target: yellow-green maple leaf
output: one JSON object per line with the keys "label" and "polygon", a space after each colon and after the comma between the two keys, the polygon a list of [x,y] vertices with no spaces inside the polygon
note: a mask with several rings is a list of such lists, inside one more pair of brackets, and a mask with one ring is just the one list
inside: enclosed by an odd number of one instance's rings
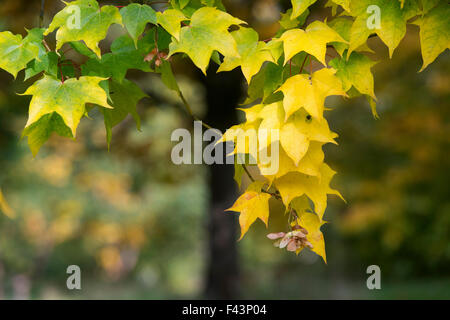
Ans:
{"label": "yellow-green maple leaf", "polygon": [[157,23],[163,27],[169,34],[179,41],[181,28],[181,22],[188,20],[181,11],[174,9],[168,9],[163,12],[157,12]]}
{"label": "yellow-green maple leaf", "polygon": [[[357,48],[364,44],[370,35],[376,33],[380,38],[389,48],[389,56],[392,57],[393,52],[405,35],[406,31],[406,21],[408,17],[408,10],[402,10],[401,5],[399,1],[385,0],[361,0],[357,1],[351,1],[350,6],[351,15],[356,16],[356,18],[351,28],[350,43],[348,54],[348,56]],[[374,6],[372,5],[380,7],[380,28],[369,28],[368,23],[372,15],[376,14],[377,12],[367,11],[368,6]]]}
{"label": "yellow-green maple leaf", "polygon": [[283,41],[285,57],[285,64],[295,55],[300,52],[304,51],[312,55],[324,65],[326,64],[325,58],[326,54],[326,44],[332,42],[341,42],[345,43],[348,41],[345,40],[334,30],[321,21],[314,21],[305,30],[299,29],[292,29],[285,32],[281,35],[280,40]]}
{"label": "yellow-green maple leaf", "polygon": [[321,119],[323,116],[325,97],[333,95],[339,95],[346,96],[345,90],[343,92],[341,80],[335,75],[336,70],[329,68],[323,68],[313,73],[311,81],[308,75],[304,74],[299,74],[289,78],[286,81],[277,91],[282,91],[284,95],[283,103],[285,111],[285,119],[287,120],[291,115],[302,107],[312,116]]}
{"label": "yellow-green maple leaf", "polygon": [[227,211],[231,211],[240,212],[239,221],[241,229],[241,234],[240,239],[242,239],[245,234],[248,230],[251,225],[255,222],[257,218],[261,219],[268,226],[269,210],[269,200],[271,195],[261,192],[261,188],[263,187],[265,183],[261,181],[255,181],[247,188],[246,192],[239,197],[231,208],[227,209]]}
{"label": "yellow-green maple leaf", "polygon": [[292,13],[292,9],[288,9],[285,13],[281,13],[281,18],[279,21],[280,26],[285,29],[287,30],[295,28],[300,27],[305,23],[306,19],[310,13],[308,9],[307,9],[299,16],[293,19],[291,17]]}
{"label": "yellow-green maple leaf", "polygon": [[41,117],[40,119],[28,126],[23,130],[22,137],[28,137],[28,144],[33,156],[36,156],[42,146],[50,137],[54,133],[58,134],[59,136],[69,138],[74,138],[71,130],[64,122],[60,115],[55,112],[52,112]]}
{"label": "yellow-green maple leaf", "polygon": [[343,58],[336,58],[330,61],[328,64],[337,70],[336,76],[341,79],[344,91],[349,91],[353,85],[360,93],[368,95],[374,99],[376,99],[374,91],[374,80],[370,69],[377,63],[361,53],[353,52],[347,60]]}
{"label": "yellow-green maple leaf", "polygon": [[8,31],[2,32],[0,34],[0,68],[5,70],[11,74],[16,78],[18,72],[26,67],[29,62],[34,59],[38,59],[42,40],[43,29],[33,29],[28,31],[28,35],[24,38],[19,34],[15,35]]}
{"label": "yellow-green maple leaf", "polygon": [[291,0],[292,4],[292,9],[291,18],[292,20],[296,18],[306,11],[308,7],[315,3],[318,0]]}
{"label": "yellow-green maple leaf", "polygon": [[417,23],[420,27],[420,39],[423,64],[420,71],[424,70],[432,62],[443,52],[447,49],[450,49],[450,7],[447,3],[434,8],[424,15]]}
{"label": "yellow-green maple leaf", "polygon": [[198,68],[200,68],[205,75],[213,51],[217,51],[224,55],[224,57],[230,56],[239,57],[236,43],[232,35],[229,33],[228,28],[232,25],[244,24],[245,22],[213,7],[202,7],[196,11],[192,16],[190,25],[181,28],[180,37],[179,41],[175,40],[169,46],[170,51],[169,56],[179,52],[187,54]]}
{"label": "yellow-green maple leaf", "polygon": [[277,179],[273,182],[274,186],[279,190],[284,204],[288,206],[291,201],[297,197],[305,195],[314,202],[314,208],[321,221],[327,205],[327,194],[335,194],[342,198],[341,194],[336,190],[332,189],[329,184],[336,172],[330,168],[327,164],[323,163],[320,169],[320,177],[312,176],[296,172],[291,172]]}
{"label": "yellow-green maple leaf", "polygon": [[[338,17],[329,22],[328,25],[342,36],[346,41],[350,41],[351,29],[354,21],[346,17]],[[343,56],[345,50],[349,48],[349,44],[340,42],[333,42],[329,44],[331,44],[339,54],[341,56]],[[355,51],[362,52],[369,52],[373,53],[373,49],[369,48],[365,41],[362,45],[355,49]]]}
{"label": "yellow-green maple leaf", "polygon": [[[60,49],[64,43],[83,40],[88,48],[95,52],[98,57],[102,56],[98,45],[99,41],[104,39],[110,26],[115,23],[122,25],[122,18],[117,7],[106,5],[100,8],[97,0],[78,0],[67,3],[63,10],[56,14],[48,29],[43,33],[46,35],[57,29],[56,38],[57,42],[56,49]],[[79,21],[79,26],[76,25]]]}
{"label": "yellow-green maple leaf", "polygon": [[351,0],[330,0],[336,4],[341,6],[344,10],[348,12],[349,10],[350,12],[350,4]]}
{"label": "yellow-green maple leaf", "polygon": [[77,79],[74,78],[67,80],[63,83],[59,80],[51,76],[45,75],[42,79],[37,81],[31,86],[21,95],[32,95],[29,110],[29,117],[25,128],[30,126],[44,116],[55,112],[62,118],[66,126],[70,128],[73,136],[76,137],[76,129],[82,117],[85,113],[85,104],[88,103],[96,104],[106,108],[112,108],[107,102],[107,97],[106,93],[99,85],[100,82],[107,79],[98,77],[84,76]]}
{"label": "yellow-green maple leaf", "polygon": [[237,44],[238,52],[241,57],[227,56],[224,60],[217,72],[225,71],[229,71],[239,66],[240,66],[245,77],[249,84],[251,79],[261,68],[262,64],[266,61],[275,62],[269,49],[266,43],[257,40],[259,37],[257,32],[250,28],[241,28],[231,33]]}

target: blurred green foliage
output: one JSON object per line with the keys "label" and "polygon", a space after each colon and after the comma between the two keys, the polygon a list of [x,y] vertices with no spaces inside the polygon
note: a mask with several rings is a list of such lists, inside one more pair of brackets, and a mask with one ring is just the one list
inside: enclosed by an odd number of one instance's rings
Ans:
{"label": "blurred green foliage", "polygon": [[[31,281],[43,282],[48,285],[47,280],[65,283],[65,270],[69,264],[80,265],[84,277],[117,281],[131,277],[147,291],[157,286],[153,298],[160,298],[167,294],[173,295],[196,294],[200,288],[204,234],[202,225],[208,196],[205,186],[205,169],[199,166],[177,166],[170,163],[171,142],[170,135],[175,128],[190,126],[171,99],[172,93],[167,91],[156,76],[140,80],[155,100],[142,100],[140,109],[143,120],[142,132],[128,129],[133,120],[116,130],[110,154],[107,152],[104,127],[99,113],[91,112],[91,121],[85,122],[76,141],[65,141],[55,136],[47,148],[34,159],[28,150],[25,139],[19,142],[20,124],[26,119],[21,115],[12,115],[9,110],[18,107],[5,98],[0,105],[2,142],[0,160],[1,168],[0,179],[7,201],[14,212],[0,215],[0,276],[7,296],[14,293],[14,276],[24,275]],[[190,89],[185,94],[201,106],[201,97],[191,97]]]}

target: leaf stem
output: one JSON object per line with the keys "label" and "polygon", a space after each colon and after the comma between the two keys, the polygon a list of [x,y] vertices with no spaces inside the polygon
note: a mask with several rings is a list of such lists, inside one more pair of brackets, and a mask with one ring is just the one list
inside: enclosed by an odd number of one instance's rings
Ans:
{"label": "leaf stem", "polygon": [[[281,200],[281,197],[278,192],[279,191],[275,192],[271,192],[267,190],[263,189],[261,189],[261,192],[266,193],[274,197],[279,200]],[[256,181],[251,174],[248,169],[246,165],[244,164],[242,164],[242,166],[247,175],[252,182],[254,182]]]}
{"label": "leaf stem", "polygon": [[64,77],[61,64],[59,64],[60,68],[61,82],[63,85],[64,83]]}
{"label": "leaf stem", "polygon": [[300,73],[302,72],[307,59],[309,55],[310,54],[306,54],[306,55],[300,68],[299,74]]}

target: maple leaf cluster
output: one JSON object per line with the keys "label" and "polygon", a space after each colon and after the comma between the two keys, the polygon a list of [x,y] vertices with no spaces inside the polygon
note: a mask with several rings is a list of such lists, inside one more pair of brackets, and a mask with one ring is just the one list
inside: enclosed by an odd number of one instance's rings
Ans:
{"label": "maple leaf cluster", "polygon": [[[48,27],[28,30],[25,37],[6,31],[0,33],[0,67],[16,78],[20,70],[25,70],[25,80],[36,77],[36,81],[23,94],[32,96],[29,109],[29,117],[23,132],[34,156],[54,132],[63,137],[75,138],[78,125],[92,108],[99,107],[103,115],[108,145],[112,138],[112,128],[131,114],[140,129],[140,119],[136,109],[137,103],[146,96],[136,84],[125,77],[130,69],[159,73],[168,88],[175,91],[189,110],[189,106],[180,89],[172,72],[170,60],[178,56],[186,56],[205,74],[211,61],[219,65],[218,73],[240,68],[248,85],[247,99],[243,103],[246,122],[231,127],[224,135],[221,141],[235,141],[234,154],[238,157],[258,159],[258,152],[273,150],[273,140],[262,139],[264,131],[276,129],[279,134],[276,142],[280,144],[278,171],[267,173],[267,163],[257,160],[255,166],[260,173],[229,210],[240,212],[241,239],[258,218],[269,225],[269,200],[281,201],[286,210],[288,230],[269,234],[269,238],[277,241],[277,246],[298,253],[307,247],[326,260],[324,239],[321,230],[328,194],[343,196],[329,185],[335,173],[324,161],[323,144],[336,144],[337,134],[330,130],[326,116],[331,107],[325,105],[328,96],[354,97],[366,96],[373,114],[377,118],[374,84],[371,68],[377,63],[368,56],[374,51],[368,46],[368,37],[377,36],[387,45],[390,58],[406,33],[407,24],[418,25],[423,64],[421,72],[450,46],[450,7],[445,0],[329,0],[326,5],[331,8],[333,18],[308,22],[309,8],[317,0],[292,0],[292,8],[281,14],[279,30],[272,39],[261,41],[257,32],[243,21],[228,14],[220,0],[171,0],[164,12],[156,12],[151,6],[132,3],[120,9],[110,5],[100,6],[96,0],[78,0],[65,3],[66,7],[56,14]],[[102,53],[98,45],[113,24],[122,26],[125,32],[111,43],[110,52]],[[230,130],[255,131],[249,139],[258,146],[256,152],[237,140]],[[86,58],[81,66],[66,57],[62,47],[68,47]],[[367,21],[373,18],[368,6],[376,6],[381,14],[378,28],[369,28]],[[237,163],[235,179],[241,185],[243,174],[251,163]],[[56,31],[56,45],[53,51],[44,38]],[[77,28],[67,23],[75,14],[79,14]]]}

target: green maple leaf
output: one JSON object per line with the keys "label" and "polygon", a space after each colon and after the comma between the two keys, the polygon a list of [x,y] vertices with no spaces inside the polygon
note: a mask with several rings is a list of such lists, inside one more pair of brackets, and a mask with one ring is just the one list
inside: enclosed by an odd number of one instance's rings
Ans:
{"label": "green maple leaf", "polygon": [[364,55],[359,53],[353,52],[347,60],[343,58],[336,58],[330,61],[329,65],[337,70],[336,76],[341,79],[344,91],[348,91],[353,85],[360,93],[368,95],[374,99],[376,99],[374,92],[374,80],[370,69],[377,63]]}
{"label": "green maple leaf", "polygon": [[56,77],[58,69],[58,56],[56,52],[42,52],[44,53],[39,55],[40,61],[36,59],[31,61],[27,66],[25,73],[25,81],[43,71],[48,74],[52,75]]}
{"label": "green maple leaf", "polygon": [[161,66],[157,69],[161,74],[161,79],[164,84],[170,89],[176,91],[179,95],[181,92],[177,82],[172,70],[170,62],[166,60],[162,60]]}
{"label": "green maple leaf", "polygon": [[8,31],[0,33],[0,68],[3,69],[11,74],[16,78],[18,72],[26,67],[28,63],[34,59],[39,59],[39,53],[43,50],[42,42],[44,29],[33,29],[28,31],[28,35],[24,38],[19,34],[15,35]]}
{"label": "green maple leaf", "polygon": [[25,128],[22,134],[22,137],[28,137],[28,144],[33,156],[36,156],[43,144],[49,139],[53,132],[54,132],[63,137],[73,138],[70,128],[65,125],[64,121],[58,113],[53,112],[43,116],[37,121]]}
{"label": "green maple leaf", "polygon": [[179,52],[187,54],[198,68],[205,74],[210,58],[214,51],[218,51],[226,57],[229,56],[239,57],[236,43],[232,35],[228,32],[228,28],[232,25],[237,25],[245,23],[245,22],[215,8],[209,7],[203,7],[196,11],[192,16],[190,25],[185,27],[181,28],[180,37],[180,41],[174,40],[169,47],[170,51],[169,56]]}
{"label": "green maple leaf", "polygon": [[431,10],[420,19],[417,23],[420,27],[420,37],[421,49],[423,61],[423,65],[420,71],[424,70],[432,62],[443,52],[447,49],[450,49],[450,9],[449,5],[443,4]]}
{"label": "green maple leaf", "polygon": [[250,28],[241,28],[231,33],[237,44],[238,50],[240,57],[227,56],[216,72],[229,71],[239,66],[240,66],[245,77],[249,84],[251,79],[261,68],[262,64],[266,61],[275,62],[270,51],[269,50],[266,43],[257,40],[259,37],[257,32]]}
{"label": "green maple leaf", "polygon": [[114,109],[102,109],[107,136],[107,142],[109,148],[112,137],[112,128],[125,119],[128,114],[131,114],[136,123],[138,130],[140,130],[140,118],[136,110],[137,103],[143,98],[147,96],[136,84],[126,79],[122,83],[112,80],[109,87],[111,91],[110,95]]}
{"label": "green maple leaf", "polygon": [[190,0],[173,0],[172,2],[171,0],[171,5],[180,9],[180,10],[183,9],[189,4]]}
{"label": "green maple leaf", "polygon": [[288,9],[285,13],[281,13],[281,18],[279,22],[282,28],[286,29],[287,30],[300,27],[306,22],[306,19],[310,13],[308,9],[307,9],[299,16],[293,19],[291,17],[292,13],[292,9]]}
{"label": "green maple leaf", "polygon": [[270,97],[273,93],[283,82],[283,67],[272,63],[266,63],[261,69],[251,80],[249,84],[247,93],[249,97],[242,103],[245,105],[249,104],[262,97],[262,101],[266,103],[266,99]]}
{"label": "green maple leaf", "polygon": [[304,62],[307,57],[307,54],[303,52],[294,56],[291,61],[297,65],[283,65],[272,63],[265,63],[260,70],[252,79],[248,87],[248,98],[241,104],[245,105],[249,104],[260,98],[266,105],[283,99],[281,92],[275,92],[282,85],[284,81],[291,77],[292,73],[296,73],[300,72],[301,65],[304,65]]}
{"label": "green maple leaf", "polygon": [[[107,78],[112,77],[120,82],[125,78],[128,69],[136,69],[147,72],[151,70],[149,63],[144,61],[145,56],[154,46],[154,41],[148,41],[147,37],[138,41],[138,49],[136,49],[132,39],[127,35],[123,35],[115,40],[111,45],[111,53],[106,53],[99,59],[95,57],[88,60],[82,67],[82,71],[84,75],[100,76]],[[152,35],[148,35],[149,38],[153,39]]]}
{"label": "green maple leaf", "polygon": [[125,27],[132,38],[137,49],[137,42],[138,38],[144,31],[147,23],[157,24],[157,20],[156,13],[154,9],[147,5],[142,5],[135,3],[133,3],[121,9],[120,12]]}
{"label": "green maple leaf", "polygon": [[42,79],[37,81],[31,86],[21,95],[32,95],[29,110],[29,117],[26,126],[28,128],[44,116],[48,114],[56,113],[61,116],[66,126],[70,128],[73,137],[76,137],[76,129],[82,117],[85,113],[85,104],[88,103],[96,104],[106,108],[112,108],[107,102],[107,96],[105,92],[98,84],[106,78],[84,76],[77,79],[73,78],[63,82],[51,76],[45,75]]}
{"label": "green maple leaf", "polygon": [[[44,33],[45,36],[57,29],[56,38],[57,42],[56,49],[60,49],[64,43],[83,40],[90,49],[95,52],[98,57],[102,56],[98,45],[99,41],[104,39],[110,26],[115,23],[122,25],[122,18],[117,8],[113,6],[107,5],[100,7],[96,0],[77,0],[67,4],[63,10],[56,14],[48,29]],[[79,18],[79,29],[76,23]]]}
{"label": "green maple leaf", "polygon": [[96,54],[92,51],[82,42],[70,42],[70,46],[78,53],[92,59],[96,59],[98,58]]}
{"label": "green maple leaf", "polygon": [[[393,52],[405,35],[406,33],[406,22],[409,16],[410,11],[405,8],[403,10],[399,1],[383,0],[361,0],[357,1],[352,1],[350,4],[351,15],[356,16],[356,18],[351,28],[350,43],[348,54],[349,57],[350,53],[365,43],[370,35],[376,33],[380,38],[389,48],[389,56],[392,57]],[[367,8],[372,5],[377,5],[380,9],[380,28],[369,29],[368,25],[368,20],[375,13],[371,12],[367,12]]]}

